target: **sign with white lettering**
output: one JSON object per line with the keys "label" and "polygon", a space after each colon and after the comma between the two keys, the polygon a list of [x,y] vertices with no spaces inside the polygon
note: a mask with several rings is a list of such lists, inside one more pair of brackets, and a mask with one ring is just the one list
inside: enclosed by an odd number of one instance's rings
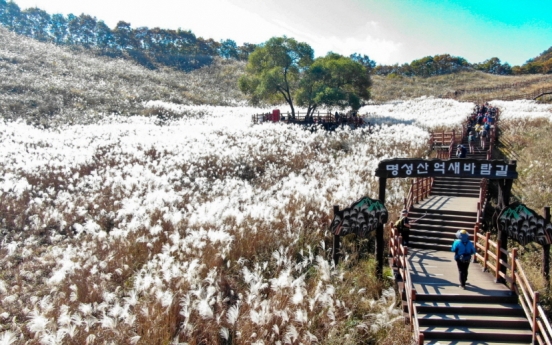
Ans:
{"label": "sign with white lettering", "polygon": [[459,158],[446,160],[436,159],[425,160],[421,159],[397,158],[397,159],[381,160],[375,173],[377,177],[392,178],[419,177],[456,176],[457,177],[472,177],[492,179],[513,179],[517,178],[516,164],[505,161],[497,160],[482,160]]}

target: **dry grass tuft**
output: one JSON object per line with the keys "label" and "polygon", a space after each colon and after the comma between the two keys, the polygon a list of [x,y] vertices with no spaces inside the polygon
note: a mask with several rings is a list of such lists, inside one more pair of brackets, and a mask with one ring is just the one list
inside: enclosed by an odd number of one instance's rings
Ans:
{"label": "dry grass tuft", "polygon": [[[552,138],[550,134],[552,130],[552,124],[547,118],[521,119],[507,120],[501,122],[501,139],[502,149],[506,155],[517,161],[517,169],[519,176],[514,182],[513,191],[515,198],[542,215],[544,206],[552,206]],[[543,278],[541,265],[542,261],[542,246],[533,243],[521,248],[517,242],[511,242],[509,247],[518,247],[521,258],[522,266],[533,288],[541,293],[541,301],[547,310],[552,310],[552,295],[549,288],[552,281],[547,281]]]}

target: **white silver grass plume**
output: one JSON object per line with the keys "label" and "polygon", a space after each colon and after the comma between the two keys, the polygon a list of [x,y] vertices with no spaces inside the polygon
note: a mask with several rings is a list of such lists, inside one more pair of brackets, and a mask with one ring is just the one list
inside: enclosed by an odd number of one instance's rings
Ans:
{"label": "white silver grass plume", "polygon": [[236,322],[238,318],[239,314],[239,303],[237,303],[229,308],[227,312],[227,322],[231,325],[233,326]]}
{"label": "white silver grass plume", "polygon": [[10,345],[14,343],[17,339],[15,334],[12,332],[10,331],[6,331],[0,334],[0,345]]}

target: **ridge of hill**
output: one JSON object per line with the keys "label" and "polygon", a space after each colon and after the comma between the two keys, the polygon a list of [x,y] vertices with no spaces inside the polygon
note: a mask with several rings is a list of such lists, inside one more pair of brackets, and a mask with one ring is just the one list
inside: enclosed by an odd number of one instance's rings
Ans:
{"label": "ridge of hill", "polygon": [[[0,82],[0,113],[3,118],[11,120],[21,118],[33,124],[49,125],[71,123],[89,123],[100,117],[112,114],[160,116],[182,116],[175,114],[167,114],[168,110],[152,109],[145,104],[149,101],[162,101],[187,105],[213,105],[230,106],[245,103],[245,96],[238,90],[237,81],[246,66],[244,61],[216,58],[213,64],[190,72],[184,72],[168,68],[150,70],[128,60],[99,57],[85,50],[76,51],[67,47],[41,42],[19,35],[0,27],[0,70],[3,76]],[[485,98],[491,100],[528,93],[551,84],[551,77],[547,75],[529,75],[511,76],[495,75],[478,71],[466,71],[458,73],[423,78],[419,77],[384,76],[373,75],[372,99],[377,102],[411,99],[425,96],[442,97],[459,90],[467,90],[456,99],[463,101]],[[515,88],[504,89],[494,93],[477,90],[512,84],[520,85]]]}
{"label": "ridge of hill", "polygon": [[446,98],[457,91],[463,91],[455,99],[462,101],[478,102],[482,100],[491,100],[514,99],[519,95],[527,94],[544,87],[552,87],[552,76],[544,74],[522,75],[496,75],[474,70],[472,71],[465,71],[453,74],[442,75],[425,78],[417,77],[387,76],[372,76],[373,85],[372,90],[373,101],[384,102],[397,99],[408,99],[426,96],[442,97]]}
{"label": "ridge of hill", "polygon": [[0,85],[0,113],[4,119],[22,118],[34,124],[69,123],[80,123],[93,121],[97,117],[111,114],[134,115],[157,115],[145,106],[146,101],[158,100],[181,104],[232,105],[244,99],[237,86],[237,79],[244,67],[244,62],[233,60],[216,59],[213,64],[188,73],[168,68],[149,70],[130,61],[126,60],[94,56],[84,51],[76,52],[68,48],[40,42],[14,33],[0,26],[0,71],[3,75]]}

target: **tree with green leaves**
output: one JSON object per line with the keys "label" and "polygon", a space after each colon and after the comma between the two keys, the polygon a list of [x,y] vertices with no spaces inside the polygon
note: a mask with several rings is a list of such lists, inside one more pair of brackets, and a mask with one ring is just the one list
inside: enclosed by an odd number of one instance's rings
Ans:
{"label": "tree with green leaves", "polygon": [[233,58],[234,59],[238,59],[238,48],[236,42],[232,40],[228,39],[227,40],[223,40],[220,42],[219,55],[224,58],[227,59]]}
{"label": "tree with green leaves", "polygon": [[7,2],[4,0],[0,0],[0,24],[4,25],[9,29],[19,33],[17,30],[20,24],[22,13],[21,15],[21,10],[17,4],[12,1]]}
{"label": "tree with green leaves", "polygon": [[312,49],[310,45],[285,37],[274,37],[265,43],[260,45],[250,54],[246,68],[246,72],[239,80],[240,90],[250,97],[250,101],[254,104],[265,102],[271,104],[278,104],[285,101],[290,107],[292,119],[295,119],[295,105],[307,107],[307,118],[312,117],[316,109],[322,106],[345,108],[350,107],[354,110],[359,109],[363,101],[367,101],[370,97],[370,91],[371,81],[368,69],[361,63],[335,53],[330,53],[324,57],[314,59]]}
{"label": "tree with green leaves", "polygon": [[349,56],[352,60],[360,63],[367,68],[367,70],[371,73],[374,68],[376,67],[376,62],[370,59],[368,55],[363,54],[363,55],[358,54],[360,53],[354,53]]}
{"label": "tree with green leaves", "polygon": [[342,109],[349,107],[356,112],[363,104],[363,101],[370,100],[370,92],[371,80],[369,70],[362,64],[350,58],[342,56],[338,54],[330,52],[324,57],[317,58],[305,73],[304,77],[301,81],[296,93],[297,104],[307,108],[307,117],[311,117],[316,109],[321,106],[332,108],[336,107]]}
{"label": "tree with green leaves", "polygon": [[294,38],[289,38],[285,37],[274,37],[270,39],[265,43],[259,46],[250,54],[246,68],[246,73],[239,80],[239,87],[241,91],[250,96],[250,99],[253,104],[258,104],[262,102],[268,102],[274,104],[284,101],[289,104],[292,113],[292,117],[295,118],[294,98],[294,92],[298,87],[301,80],[306,70],[312,63],[314,54],[313,50],[308,44],[297,42]]}
{"label": "tree with green leaves", "polygon": [[512,70],[511,66],[507,63],[503,64],[499,58],[495,57],[483,61],[485,62],[473,64],[473,67],[478,70],[488,73],[500,75],[508,75],[512,74]]}

